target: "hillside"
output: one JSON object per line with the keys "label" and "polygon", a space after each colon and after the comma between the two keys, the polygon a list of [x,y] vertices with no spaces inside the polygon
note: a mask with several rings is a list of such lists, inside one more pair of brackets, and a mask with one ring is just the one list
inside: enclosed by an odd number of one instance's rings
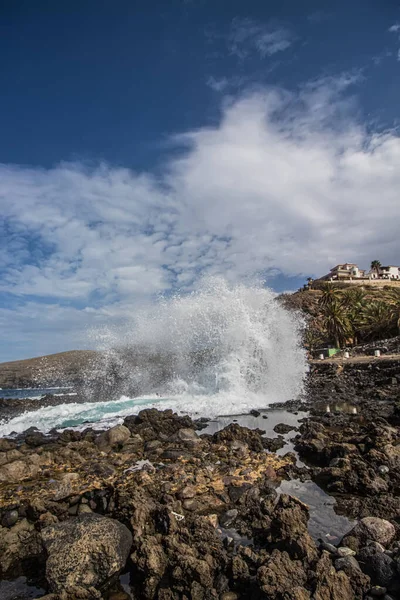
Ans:
{"label": "hillside", "polygon": [[78,350],[65,352],[23,360],[1,363],[0,366],[0,388],[11,388],[47,386],[69,385],[79,382],[81,374],[95,361],[98,356],[97,352],[89,350]]}

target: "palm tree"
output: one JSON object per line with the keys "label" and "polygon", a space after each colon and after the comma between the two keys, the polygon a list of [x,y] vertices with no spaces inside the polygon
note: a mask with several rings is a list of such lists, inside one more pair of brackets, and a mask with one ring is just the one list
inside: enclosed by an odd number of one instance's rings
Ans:
{"label": "palm tree", "polygon": [[392,306],[383,301],[373,301],[366,306],[363,315],[363,321],[361,329],[366,339],[382,339],[386,337],[389,337],[395,333],[398,325],[398,319],[396,311],[394,310]]}
{"label": "palm tree", "polygon": [[345,306],[339,300],[332,300],[325,304],[323,314],[323,325],[330,339],[334,342],[335,346],[339,348],[345,345],[352,336],[352,326]]}
{"label": "palm tree", "polygon": [[331,283],[325,283],[322,287],[322,295],[320,301],[321,307],[326,307],[329,303],[340,301],[342,298],[342,291],[338,287]]}
{"label": "palm tree", "polygon": [[342,306],[347,309],[347,314],[351,327],[353,335],[353,344],[358,344],[361,329],[364,323],[363,316],[367,302],[367,298],[364,290],[357,288],[359,289],[353,289],[347,290],[343,293]]}
{"label": "palm tree", "polygon": [[373,260],[371,263],[371,271],[375,271],[378,278],[379,274],[379,270],[381,267],[381,262],[378,260]]}

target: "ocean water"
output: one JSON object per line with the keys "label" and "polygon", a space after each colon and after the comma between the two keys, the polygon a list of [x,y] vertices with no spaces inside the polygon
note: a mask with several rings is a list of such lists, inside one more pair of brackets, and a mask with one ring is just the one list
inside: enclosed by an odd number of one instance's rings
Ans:
{"label": "ocean water", "polygon": [[72,392],[72,387],[68,386],[69,387],[57,387],[35,388],[15,388],[11,389],[7,388],[0,388],[0,398],[13,399],[39,399],[48,394],[51,394],[56,396],[67,395],[76,395],[76,392]]}
{"label": "ocean water", "polygon": [[[125,416],[136,413],[145,407],[169,408],[194,417],[214,417],[248,412],[252,409],[266,408],[271,404],[296,398],[301,393],[307,368],[305,354],[299,341],[303,323],[300,316],[283,308],[276,300],[276,295],[261,284],[249,286],[230,284],[222,278],[212,278],[203,281],[200,288],[188,295],[177,295],[166,299],[162,298],[155,304],[135,314],[131,322],[120,329],[95,331],[92,335],[92,343],[105,358],[99,367],[87,374],[87,395],[105,372],[118,372],[119,381],[125,382],[127,389],[136,389],[145,391],[136,397],[126,393],[117,400],[94,402],[66,403],[23,413],[7,422],[0,419],[0,435],[19,433],[33,426],[44,432],[56,427],[83,427],[89,422],[103,429],[121,421]],[[130,360],[131,355],[139,355],[145,358],[138,365]]]}

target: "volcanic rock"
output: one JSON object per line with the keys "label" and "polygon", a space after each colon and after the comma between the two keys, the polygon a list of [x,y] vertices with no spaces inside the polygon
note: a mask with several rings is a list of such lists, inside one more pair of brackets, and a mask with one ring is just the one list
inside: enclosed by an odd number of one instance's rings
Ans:
{"label": "volcanic rock", "polygon": [[366,545],[368,541],[374,541],[379,543],[384,547],[388,546],[395,536],[396,532],[395,527],[387,520],[375,517],[367,517],[360,520],[360,522],[342,539],[342,544],[351,548],[356,551],[361,547]]}
{"label": "volcanic rock", "polygon": [[63,591],[79,586],[87,589],[93,587],[97,589],[105,584],[124,567],[132,544],[132,535],[124,525],[115,520],[97,515],[83,515],[46,528],[40,533],[48,555],[46,566],[46,578],[52,592]]}

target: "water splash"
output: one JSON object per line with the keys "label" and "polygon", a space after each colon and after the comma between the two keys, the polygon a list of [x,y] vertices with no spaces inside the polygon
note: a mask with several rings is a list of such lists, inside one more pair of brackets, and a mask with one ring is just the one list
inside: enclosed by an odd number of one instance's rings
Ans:
{"label": "water splash", "polygon": [[96,402],[62,405],[19,416],[0,428],[0,432],[23,431],[24,421],[45,431],[52,427],[78,425],[88,420],[93,421],[116,418],[137,412],[145,406],[160,405],[193,415],[210,417],[245,412],[252,408],[263,408],[274,402],[282,402],[296,397],[301,393],[306,369],[306,358],[300,342],[300,333],[303,323],[298,314],[288,311],[279,304],[275,294],[261,285],[232,285],[220,278],[210,278],[191,294],[163,298],[153,306],[136,314],[131,325],[123,330],[98,331],[93,334],[102,359],[86,375],[86,392]]}
{"label": "water splash", "polygon": [[[158,392],[163,395],[213,395],[221,393],[235,396],[260,395],[282,402],[299,394],[305,371],[305,356],[300,344],[300,329],[303,323],[297,314],[286,311],[276,300],[276,295],[262,286],[229,285],[223,278],[210,278],[203,281],[200,288],[189,295],[176,295],[168,299],[163,298],[154,306],[135,315],[133,324],[125,331],[97,332],[97,345],[101,347],[108,368],[101,370],[116,375],[123,384],[122,393],[146,394]],[[99,373],[94,373],[92,379],[99,380]]]}

